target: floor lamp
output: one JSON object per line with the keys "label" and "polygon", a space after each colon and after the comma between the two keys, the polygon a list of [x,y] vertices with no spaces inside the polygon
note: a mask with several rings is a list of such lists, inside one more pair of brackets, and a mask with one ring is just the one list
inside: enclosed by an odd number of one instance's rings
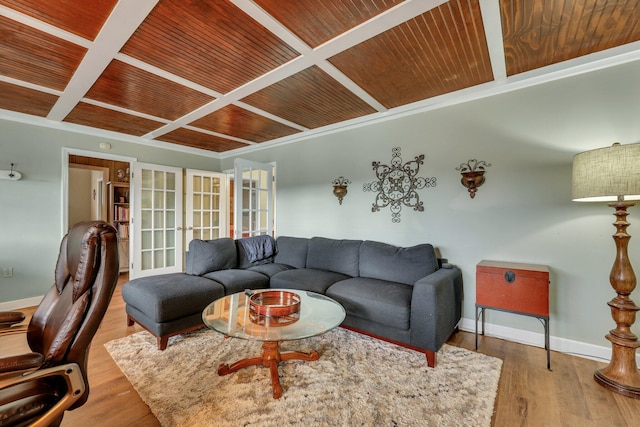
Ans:
{"label": "floor lamp", "polygon": [[615,208],[616,220],[614,224],[616,232],[613,236],[616,246],[616,257],[610,273],[610,282],[617,295],[608,304],[617,327],[609,331],[606,337],[612,344],[612,356],[608,366],[595,372],[594,379],[600,384],[620,394],[635,398],[640,398],[640,374],[637,367],[635,353],[640,344],[636,335],[630,329],[635,321],[636,313],[640,309],[629,296],[636,286],[636,279],[627,252],[630,236],[626,231],[629,224],[626,220],[628,207],[633,206],[632,200],[640,200],[640,143],[623,145],[616,143],[609,147],[585,152],[575,155],[573,161],[572,186],[572,200],[577,201],[610,202],[609,206]]}

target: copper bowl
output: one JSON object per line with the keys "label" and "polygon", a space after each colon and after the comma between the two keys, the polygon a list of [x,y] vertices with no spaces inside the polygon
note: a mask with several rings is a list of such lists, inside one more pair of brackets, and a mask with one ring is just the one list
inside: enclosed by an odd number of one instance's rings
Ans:
{"label": "copper bowl", "polygon": [[301,297],[293,292],[283,291],[274,291],[255,292],[249,299],[250,307],[250,312],[256,315],[274,317],[288,316],[299,312]]}

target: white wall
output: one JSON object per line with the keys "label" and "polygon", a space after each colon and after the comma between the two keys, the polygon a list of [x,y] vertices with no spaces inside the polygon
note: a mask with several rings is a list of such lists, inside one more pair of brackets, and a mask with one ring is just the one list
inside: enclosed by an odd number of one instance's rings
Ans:
{"label": "white wall", "polygon": [[[213,171],[220,171],[220,163],[218,159],[166,150],[138,144],[20,123],[0,119],[0,169],[7,169],[12,161],[24,177],[19,181],[0,180],[0,267],[13,267],[13,278],[0,278],[0,310],[4,303],[28,300],[43,295],[53,283],[53,274],[61,240],[62,208],[61,184],[62,180],[62,147],[94,151],[97,157],[103,153],[133,157],[143,162]],[[98,148],[100,142],[109,142],[113,149],[105,151]]]}
{"label": "white wall", "polygon": [[[269,148],[241,156],[252,160],[277,163],[277,228],[280,235],[370,239],[406,246],[429,241],[463,271],[465,297],[463,306],[466,324],[473,319],[475,296],[475,265],[482,259],[503,260],[547,264],[551,270],[551,321],[552,347],[573,341],[605,348],[610,346],[603,336],[614,327],[606,302],[614,296],[608,278],[615,252],[613,240],[613,210],[605,205],[570,202],[571,163],[573,154],[613,143],[640,143],[640,107],[639,62],[621,66],[489,98],[321,136],[293,144]],[[60,209],[61,151],[63,146],[95,150],[103,139],[0,120],[0,161],[14,162],[25,178],[19,182],[0,180],[0,228],[0,267],[14,266],[14,279],[0,279],[0,303],[42,294],[51,283],[60,237]],[[417,213],[406,207],[401,210],[401,223],[392,223],[388,209],[371,213],[374,194],[362,191],[363,184],[375,180],[370,162],[390,163],[392,147],[400,147],[405,162],[420,154],[427,155],[419,176],[437,178],[437,187],[418,191],[426,211]],[[233,159],[216,160],[161,150],[120,141],[109,141],[114,146],[110,153],[135,157],[145,162],[220,171],[232,167]],[[486,182],[473,201],[460,183],[456,166],[473,158],[490,162]],[[535,319],[488,311],[487,321],[497,326],[539,335],[541,327]],[[640,272],[640,213],[640,206],[631,209],[629,253],[636,272]],[[331,181],[340,175],[353,181],[341,207],[332,193]],[[640,334],[640,323],[635,324],[634,331]],[[638,291],[631,296],[640,303]]]}
{"label": "white wall", "polygon": [[[640,126],[636,116],[638,112],[614,113],[613,103],[640,99],[639,66],[634,64],[498,96],[265,150],[242,156],[252,160],[277,163],[277,229],[279,235],[372,239],[404,246],[427,242],[439,247],[442,255],[462,269],[464,281],[464,325],[472,328],[475,308],[475,265],[483,259],[545,264],[551,268],[551,322],[552,348],[577,350],[572,341],[608,348],[604,335],[615,326],[606,303],[614,296],[608,278],[615,254],[613,209],[605,205],[570,202],[572,156],[578,152],[608,145],[615,141],[626,143],[640,142]],[[371,213],[374,193],[363,191],[363,184],[375,180],[372,161],[390,162],[393,147],[401,147],[403,162],[425,153],[426,158],[419,175],[425,177],[437,177],[437,187],[418,191],[426,211],[416,212],[406,206],[401,210],[401,223],[392,224],[389,209]],[[459,182],[460,176],[455,168],[470,159],[484,160],[492,164],[486,171],[486,181],[473,200]],[[535,319],[489,310],[486,322],[509,329],[523,330],[522,335],[532,335],[543,345],[541,324]],[[331,180],[343,175],[352,181],[342,206],[332,194]],[[636,271],[640,273],[640,231],[630,241],[629,252]],[[640,229],[640,205],[630,210],[631,234]],[[224,159],[223,167],[230,167],[232,159]],[[632,295],[640,304],[640,292]],[[640,326],[637,322],[633,329],[638,335]]]}

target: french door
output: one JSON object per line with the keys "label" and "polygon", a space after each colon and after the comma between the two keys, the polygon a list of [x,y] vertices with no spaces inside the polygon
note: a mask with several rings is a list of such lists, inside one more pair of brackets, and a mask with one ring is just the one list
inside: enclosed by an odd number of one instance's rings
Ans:
{"label": "french door", "polygon": [[234,164],[234,239],[259,235],[273,235],[274,217],[274,197],[273,193],[274,183],[273,165],[254,162],[242,159],[235,159]]}
{"label": "french door", "polygon": [[210,240],[229,236],[228,226],[227,191],[227,174],[221,173],[188,169],[186,173],[186,220],[185,247],[188,247],[189,242],[194,239]]}
{"label": "french door", "polygon": [[133,256],[130,268],[130,278],[141,277],[182,271],[183,249],[182,229],[183,197],[183,174],[181,168],[170,167],[136,162],[133,166],[133,174],[132,178],[134,195],[131,206],[133,214],[130,225],[133,234],[132,251]]}

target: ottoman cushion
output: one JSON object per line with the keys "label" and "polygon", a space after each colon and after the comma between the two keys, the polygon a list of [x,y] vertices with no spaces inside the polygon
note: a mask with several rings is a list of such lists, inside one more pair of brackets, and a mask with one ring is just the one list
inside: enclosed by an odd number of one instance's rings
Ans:
{"label": "ottoman cushion", "polygon": [[124,284],[122,288],[122,297],[126,304],[136,308],[140,312],[144,313],[150,320],[160,323],[178,319],[194,313],[200,313],[208,304],[225,295],[224,286],[212,280],[197,276],[193,276],[182,273],[171,273],[155,276],[144,277],[132,280]]}

